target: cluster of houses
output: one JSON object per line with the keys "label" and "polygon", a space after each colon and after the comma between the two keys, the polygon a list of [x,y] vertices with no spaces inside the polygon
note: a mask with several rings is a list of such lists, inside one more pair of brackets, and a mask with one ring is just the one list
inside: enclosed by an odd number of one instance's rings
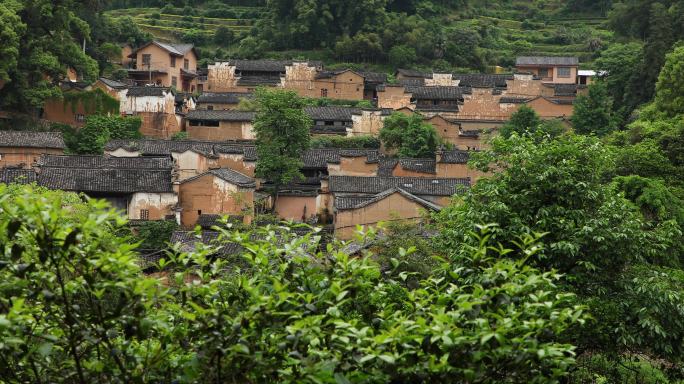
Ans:
{"label": "cluster of houses", "polygon": [[[191,45],[154,42],[126,52],[123,62],[129,67],[127,81],[100,78],[95,84],[81,87],[75,82],[64,92],[89,92],[96,88],[118,101],[121,116],[141,116],[143,140],[110,140],[103,156],[65,155],[62,135],[56,132],[0,131],[0,182],[35,182],[48,188],[79,192],[106,200],[126,213],[131,221],[176,220],[184,229],[215,222],[217,215],[228,215],[234,220],[250,224],[258,213],[268,211],[283,219],[329,226],[340,239],[351,239],[358,225],[367,226],[394,220],[420,221],[426,211],[437,211],[449,203],[451,197],[468,189],[482,174],[466,166],[471,151],[486,147],[486,139],[500,128],[522,104],[531,107],[544,119],[566,120],[571,116],[573,99],[584,91],[594,73],[580,70],[576,57],[519,57],[514,74],[468,74],[430,73],[398,69],[391,82],[386,74],[348,70],[326,70],[321,63],[286,60],[228,60],[209,65],[205,71],[197,70],[197,56]],[[315,136],[343,136],[378,135],[386,117],[396,112],[421,115],[451,148],[438,150],[434,158],[395,158],[378,149],[313,148],[302,155],[304,177],[281,188],[277,197],[264,193],[270,182],[254,177],[257,159],[252,123],[256,114],[238,107],[241,100],[253,98],[253,90],[261,86],[292,90],[304,97],[356,101],[367,100],[372,107],[321,106],[304,108],[314,122],[310,132]],[[79,127],[90,112],[85,101],[66,107],[58,101],[48,101],[41,118]],[[170,140],[177,132],[186,132],[188,139]]]}

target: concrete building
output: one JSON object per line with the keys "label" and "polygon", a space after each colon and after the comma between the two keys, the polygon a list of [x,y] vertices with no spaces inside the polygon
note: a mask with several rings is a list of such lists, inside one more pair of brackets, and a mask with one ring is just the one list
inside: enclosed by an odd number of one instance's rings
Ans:
{"label": "concrete building", "polygon": [[541,79],[541,82],[559,84],[576,84],[579,66],[579,61],[577,57],[560,57],[538,56],[532,56],[530,57],[518,57],[516,60],[516,71],[524,73],[529,73]]}
{"label": "concrete building", "polygon": [[138,48],[129,55],[132,60],[132,68],[128,68],[128,76],[137,86],[152,85],[167,87],[173,87],[178,91],[194,93],[197,89],[197,55],[192,44],[176,44],[153,41]]}

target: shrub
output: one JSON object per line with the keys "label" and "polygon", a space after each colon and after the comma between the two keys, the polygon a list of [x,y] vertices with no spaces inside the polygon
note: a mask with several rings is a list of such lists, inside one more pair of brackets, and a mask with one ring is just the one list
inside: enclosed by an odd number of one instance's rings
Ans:
{"label": "shrub", "polygon": [[334,136],[325,136],[312,138],[311,143],[311,148],[369,148],[373,149],[380,148],[380,143],[379,139],[373,136],[368,135],[366,136],[354,136],[350,137]]}

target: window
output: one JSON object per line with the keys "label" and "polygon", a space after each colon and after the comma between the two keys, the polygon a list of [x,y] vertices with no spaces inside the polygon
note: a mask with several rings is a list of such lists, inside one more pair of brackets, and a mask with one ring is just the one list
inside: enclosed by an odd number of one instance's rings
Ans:
{"label": "window", "polygon": [[570,78],[571,76],[571,68],[567,67],[560,67],[557,69],[558,73],[558,77],[561,78]]}
{"label": "window", "polygon": [[173,76],[172,77],[171,85],[174,87],[178,86],[177,85],[177,77]]}
{"label": "window", "polygon": [[328,90],[326,89],[321,89],[321,97],[327,97],[328,95]]}
{"label": "window", "polygon": [[147,209],[141,209],[140,212],[140,219],[143,220],[149,220],[149,210]]}
{"label": "window", "polygon": [[199,210],[197,211],[198,215],[202,215],[202,210]]}
{"label": "window", "polygon": [[540,68],[538,73],[539,77],[544,78],[550,77],[549,76],[549,68]]}
{"label": "window", "polygon": [[86,117],[82,114],[75,114],[75,116],[74,118],[76,122],[84,122],[85,118]]}
{"label": "window", "polygon": [[212,105],[208,105],[210,106],[207,106],[207,110],[213,110],[213,106]]}
{"label": "window", "polygon": [[143,66],[145,66],[149,67],[151,64],[151,54],[143,54],[142,57],[142,62]]}
{"label": "window", "polygon": [[176,58],[175,56],[171,56],[170,61],[171,59],[170,64],[170,66],[174,68],[176,67]]}
{"label": "window", "polygon": [[189,61],[188,59],[184,59],[184,68],[185,70],[189,70]]}

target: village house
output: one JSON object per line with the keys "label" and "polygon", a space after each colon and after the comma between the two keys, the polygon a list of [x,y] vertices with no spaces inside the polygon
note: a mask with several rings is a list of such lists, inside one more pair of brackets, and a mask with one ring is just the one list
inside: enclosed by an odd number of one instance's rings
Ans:
{"label": "village house", "polygon": [[164,156],[172,158],[174,162],[174,168],[179,181],[205,173],[211,169],[228,168],[235,170],[253,178],[256,159],[256,151],[253,143],[245,142],[228,142],[222,143],[192,140],[173,140],[141,139],[139,140],[112,140],[107,143],[104,150],[107,155],[118,157],[133,157]]}
{"label": "village house", "polygon": [[182,131],[183,125],[183,121],[182,108],[177,105],[176,95],[172,88],[167,87],[147,86],[137,86],[129,88],[122,93],[123,97],[120,101],[120,113],[124,116],[139,116],[142,120],[142,124],[140,128],[140,133],[147,137],[167,139],[172,137],[176,133]]}
{"label": "village house", "polygon": [[233,60],[225,62],[219,62],[208,66],[206,87],[205,91],[214,92],[253,92],[257,86],[278,87],[295,91],[301,96],[305,97],[350,100],[361,100],[365,98],[372,100],[375,95],[375,88],[383,77],[374,73],[368,73],[369,80],[367,84],[363,73],[347,70],[332,71],[324,70],[320,62],[300,62],[289,60]]}
{"label": "village house", "polygon": [[37,179],[39,185],[52,189],[83,193],[93,198],[106,199],[113,207],[122,211],[130,220],[160,220],[177,217],[178,194],[174,187],[173,164],[171,158],[161,157],[133,158],[121,158],[101,156],[74,156],[42,155],[36,167]]}
{"label": "village house", "polygon": [[388,109],[371,109],[350,107],[334,106],[322,106],[320,107],[305,107],[304,111],[310,116],[314,123],[311,133],[315,135],[339,135],[344,136],[367,135],[378,135],[383,126],[384,119],[390,115],[392,111]]}
{"label": "village house", "polygon": [[218,215],[233,215],[243,217],[244,223],[249,224],[254,215],[254,196],[256,183],[253,178],[233,170],[225,168],[213,169],[180,182],[179,198],[181,209],[181,225],[185,228],[193,228],[198,222],[199,218],[207,214]]}
{"label": "village house", "polygon": [[[86,100],[93,100],[98,97],[97,92],[93,90],[92,86],[79,82],[61,82],[60,86],[63,96],[46,99],[39,113],[39,118],[50,123],[59,123],[77,127],[83,126],[87,117],[94,114],[103,113],[95,109],[95,103],[91,103]],[[112,108],[112,111],[116,112],[116,108]]]}
{"label": "village house", "polygon": [[196,108],[200,110],[235,110],[242,99],[249,99],[253,98],[253,94],[249,93],[233,92],[223,92],[219,93],[211,92],[205,92],[198,96],[196,104]]}
{"label": "village house", "polygon": [[116,80],[110,79],[103,77],[101,77],[91,86],[95,89],[100,89],[117,100],[122,101],[126,96],[126,92],[130,85]]}
{"label": "village house", "polygon": [[176,44],[157,41],[151,41],[132,52],[129,56],[133,60],[132,67],[128,69],[128,76],[138,86],[151,85],[166,87],[173,87],[179,91],[194,93],[197,89],[197,56],[193,44]]}
{"label": "village house", "polygon": [[541,79],[542,82],[560,84],[558,83],[569,84],[576,84],[579,65],[579,61],[577,57],[560,57],[538,56],[532,56],[530,57],[518,57],[516,60],[516,71],[524,73],[530,73]]}
{"label": "village house", "polygon": [[56,155],[64,153],[65,144],[61,132],[12,131],[0,131],[0,168],[19,168],[30,169],[39,159],[42,154],[51,154]]}
{"label": "village house", "polygon": [[187,120],[186,129],[189,137],[194,140],[222,141],[231,140],[254,140],[256,136],[253,129],[254,112],[230,110],[193,110],[188,113],[186,119]]}
{"label": "village house", "polygon": [[449,203],[451,196],[470,187],[470,179],[442,178],[388,177],[364,177],[330,176],[326,185],[331,197],[327,203],[332,204],[331,210],[334,214],[334,224],[335,236],[340,239],[345,240],[352,238],[356,230],[357,225],[366,227],[375,226],[380,222],[405,221],[420,221],[424,216],[423,211],[438,210],[445,206]]}
{"label": "village house", "polygon": [[37,178],[36,173],[33,169],[11,168],[0,168],[0,184],[10,184],[14,183],[21,184],[27,184],[37,182]]}

